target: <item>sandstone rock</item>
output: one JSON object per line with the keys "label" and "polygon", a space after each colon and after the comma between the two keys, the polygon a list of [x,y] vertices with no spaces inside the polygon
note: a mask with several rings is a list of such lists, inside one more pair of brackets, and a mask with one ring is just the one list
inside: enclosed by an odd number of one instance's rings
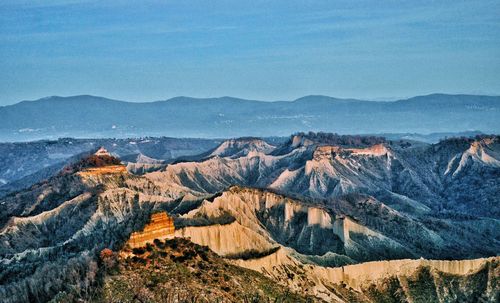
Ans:
{"label": "sandstone rock", "polygon": [[168,216],[166,212],[152,214],[150,223],[145,226],[143,232],[133,232],[127,244],[132,248],[144,247],[148,242],[151,243],[156,239],[163,240],[170,238],[173,238],[175,229],[173,219]]}

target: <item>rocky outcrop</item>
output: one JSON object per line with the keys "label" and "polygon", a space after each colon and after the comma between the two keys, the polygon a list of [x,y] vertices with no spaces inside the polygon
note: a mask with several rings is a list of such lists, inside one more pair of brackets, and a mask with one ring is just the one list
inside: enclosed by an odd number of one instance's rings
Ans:
{"label": "rocky outcrop", "polygon": [[[410,215],[440,209],[447,212],[458,212],[470,215],[493,218],[500,218],[499,199],[491,199],[500,188],[499,178],[500,170],[500,146],[498,137],[494,136],[484,138],[447,140],[434,145],[396,142],[379,142],[373,139],[363,141],[363,137],[350,140],[332,140],[334,144],[312,141],[302,136],[293,136],[288,143],[278,147],[271,152],[253,151],[240,154],[236,157],[219,155],[208,159],[202,158],[197,161],[177,163],[167,166],[164,171],[144,175],[159,186],[178,189],[200,197],[222,191],[233,185],[238,185],[272,189],[283,193],[297,195],[315,199],[335,199],[351,193],[364,193],[372,196],[398,210]],[[355,143],[359,141],[365,143],[356,145],[341,143]],[[237,153],[246,149],[234,149]]]}
{"label": "rocky outcrop", "polygon": [[[454,177],[444,174],[447,165],[454,155],[462,153],[471,147],[471,142],[456,144],[449,142],[419,149],[405,146],[398,149],[389,143],[382,145],[364,144],[357,149],[332,142],[334,148],[298,143],[298,148],[264,153],[256,150],[237,158],[215,156],[207,160],[171,164],[165,170],[140,176],[113,171],[118,164],[94,159],[82,162],[79,170],[59,175],[33,187],[0,200],[0,219],[3,227],[0,233],[0,296],[5,302],[48,301],[62,292],[74,292],[73,285],[92,286],[96,266],[95,258],[103,249],[120,250],[133,231],[128,247],[139,247],[173,236],[189,238],[244,267],[259,271],[292,289],[323,298],[329,302],[385,302],[373,293],[404,294],[404,301],[415,302],[416,293],[435,291],[419,301],[453,302],[450,298],[471,295],[472,301],[483,295],[492,302],[498,301],[498,258],[481,261],[432,261],[417,259],[470,259],[497,255],[499,246],[499,224],[495,212],[498,208],[498,168],[483,152],[498,160],[498,145],[485,142],[483,147],[470,150],[471,155]],[[463,214],[474,202],[488,218],[441,212],[432,203],[455,210],[464,205]],[[155,214],[145,226],[151,214],[164,210],[176,218],[177,231],[166,213]],[[448,195],[452,204],[439,204]],[[465,200],[458,194],[470,194],[470,200]],[[248,188],[248,185],[269,189]],[[424,196],[432,200],[420,200]]]}
{"label": "rocky outcrop", "polygon": [[123,165],[111,165],[107,166],[94,168],[88,168],[81,170],[83,171],[78,172],[78,175],[84,178],[88,178],[94,176],[104,175],[111,174],[126,174],[127,170],[125,166]]}
{"label": "rocky outcrop", "polygon": [[217,218],[227,213],[233,217],[236,221],[228,225],[215,225],[200,227],[185,227],[175,233],[179,236],[190,237],[193,242],[202,245],[207,245],[216,252],[223,255],[242,253],[249,250],[253,250],[262,253],[274,248],[279,244],[294,248],[301,253],[312,255],[322,255],[330,252],[338,255],[340,260],[347,260],[351,257],[358,261],[371,260],[370,256],[380,258],[387,258],[408,257],[412,256],[404,247],[395,241],[343,215],[337,215],[323,206],[319,205],[309,205],[288,197],[267,191],[256,189],[233,186],[212,201],[205,200],[200,207],[181,217],[188,222],[199,217],[212,218]]}
{"label": "rocky outcrop", "polygon": [[231,139],[225,141],[211,152],[209,153],[208,157],[214,156],[235,158],[248,155],[251,152],[258,152],[266,154],[271,152],[276,148],[263,140],[256,138],[239,138],[237,139]]}
{"label": "rocky outcrop", "polygon": [[100,157],[103,156],[111,156],[111,154],[103,147],[101,147],[93,154]]}
{"label": "rocky outcrop", "polygon": [[105,175],[112,174],[122,174],[127,172],[126,168],[121,162],[121,160],[113,156],[105,149],[102,147],[93,154],[85,156],[80,159],[76,162],[66,166],[62,170],[60,174],[71,174],[76,173],[83,178],[87,178],[95,176]]}
{"label": "rocky outcrop", "polygon": [[131,248],[137,248],[146,246],[147,243],[152,243],[155,239],[162,240],[168,239],[173,237],[175,230],[174,223],[172,218],[168,216],[166,212],[162,212],[160,213],[156,213],[151,215],[150,223],[147,224],[142,231],[138,232],[133,232],[130,236],[130,238],[127,243]]}
{"label": "rocky outcrop", "polygon": [[313,154],[313,159],[319,161],[323,159],[333,160],[337,156],[344,158],[351,156],[373,156],[378,157],[386,155],[391,153],[389,149],[383,144],[377,144],[372,146],[364,148],[343,148],[339,146],[332,146],[328,145],[324,146],[318,146],[315,150]]}
{"label": "rocky outcrop", "polygon": [[[419,259],[415,260],[408,259],[400,260],[370,262],[334,268],[306,264],[302,264],[292,257],[293,252],[288,249],[283,248],[271,254],[262,258],[247,260],[236,260],[232,262],[236,265],[258,271],[272,277],[280,283],[286,284],[295,291],[299,291],[304,285],[308,286],[308,294],[317,296],[329,302],[352,302],[341,295],[345,291],[351,299],[356,296],[359,302],[384,302],[377,298],[370,298],[370,289],[386,283],[391,279],[398,281],[404,281],[411,280],[423,270],[430,270],[431,274],[435,276],[446,275],[466,281],[476,275],[481,275],[480,271],[486,268],[487,272],[487,283],[496,284],[500,276],[499,257],[452,261]],[[481,290],[486,302],[493,302],[499,295],[500,290],[497,285],[489,289],[484,285],[485,289]],[[456,296],[462,292],[465,295],[475,290],[464,284],[460,289],[457,284],[450,296]],[[413,285],[403,284],[400,291],[411,299]],[[418,281],[423,284],[427,283],[427,288],[429,284],[439,283],[430,276],[430,281]],[[450,302],[447,298],[442,302]],[[444,298],[448,294],[442,294]]]}
{"label": "rocky outcrop", "polygon": [[456,154],[448,163],[444,175],[450,175],[453,177],[460,173],[466,166],[470,166],[475,163],[479,163],[486,166],[498,168],[500,167],[500,162],[499,158],[500,154],[498,150],[500,145],[500,140],[496,137],[492,138],[487,138],[475,141],[471,143],[469,148],[462,153]]}
{"label": "rocky outcrop", "polygon": [[138,155],[132,155],[121,159],[126,165],[127,170],[131,173],[137,175],[142,175],[149,172],[157,171],[166,167],[166,161],[152,158],[139,153]]}
{"label": "rocky outcrop", "polygon": [[192,242],[200,245],[207,246],[216,253],[223,256],[239,255],[251,251],[255,251],[260,253],[264,253],[274,248],[276,245],[273,241],[257,233],[251,229],[243,226],[237,222],[233,222],[233,223],[225,225],[218,224],[209,226],[197,227],[186,227],[175,231],[175,236],[186,238],[189,238]]}
{"label": "rocky outcrop", "polygon": [[144,175],[153,181],[170,187],[185,188],[196,194],[216,193],[232,185],[239,185],[275,189],[283,192],[297,194],[314,198],[325,198],[336,197],[359,190],[372,191],[382,188],[391,191],[391,182],[393,171],[392,163],[396,157],[389,147],[381,143],[363,148],[346,148],[338,146],[316,146],[312,141],[294,136],[291,145],[278,150],[265,146],[256,147],[257,142],[252,145],[238,148],[234,147],[238,141],[227,141],[213,152],[215,157],[198,161],[177,163],[168,166],[164,171]]}
{"label": "rocky outcrop", "polygon": [[[64,138],[52,141],[44,140],[40,141],[12,143],[0,143],[0,197],[4,196],[10,192],[27,188],[33,184],[49,178],[56,174],[66,165],[73,162],[82,155],[86,154],[100,146],[104,146],[108,152],[119,157],[125,162],[142,163],[141,159],[131,158],[131,155],[142,155],[162,161],[169,162],[180,156],[197,155],[212,149],[220,144],[220,140],[175,138],[163,137],[147,138],[134,140],[128,139],[86,139]],[[133,173],[139,172],[143,173],[163,168],[145,164],[147,169],[129,170]]]}

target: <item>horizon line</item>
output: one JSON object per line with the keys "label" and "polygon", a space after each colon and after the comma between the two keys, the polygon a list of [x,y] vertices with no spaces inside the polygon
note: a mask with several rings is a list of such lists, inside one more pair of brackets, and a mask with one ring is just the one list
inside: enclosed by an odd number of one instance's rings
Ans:
{"label": "horizon line", "polygon": [[341,101],[381,102],[385,102],[389,103],[407,100],[420,97],[439,96],[464,96],[487,97],[500,97],[500,95],[492,94],[455,93],[447,93],[438,92],[434,93],[431,93],[406,97],[369,98],[339,97],[328,96],[330,95],[314,94],[304,95],[292,100],[265,100],[249,99],[225,95],[216,97],[194,97],[183,95],[176,96],[164,99],[149,101],[135,101],[115,99],[103,96],[88,94],[66,95],[67,96],[55,95],[47,96],[31,100],[22,100],[15,103],[0,106],[0,108],[17,105],[21,103],[34,102],[38,102],[54,98],[68,99],[71,98],[85,97],[105,99],[109,101],[128,103],[146,104],[172,101],[172,100],[184,98],[193,100],[204,101],[226,99],[232,99],[236,101],[246,101],[267,103],[286,102],[295,102],[306,98],[315,97],[335,99]]}

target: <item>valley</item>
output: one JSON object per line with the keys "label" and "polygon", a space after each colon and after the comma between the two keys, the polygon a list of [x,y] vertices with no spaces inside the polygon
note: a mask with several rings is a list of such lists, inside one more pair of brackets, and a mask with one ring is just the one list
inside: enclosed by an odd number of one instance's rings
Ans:
{"label": "valley", "polygon": [[0,8],[0,303],[500,303],[500,12],[500,1],[485,0],[465,1],[244,1],[2,0]]}
{"label": "valley", "polygon": [[[0,296],[6,302],[62,302],[75,300],[108,301],[117,297],[131,303],[137,296],[154,301],[177,295],[190,299],[187,289],[203,303],[217,297],[224,302],[241,301],[252,297],[281,299],[285,302],[309,301],[326,302],[388,302],[389,298],[401,302],[459,302],[463,300],[494,302],[499,298],[500,213],[498,195],[500,191],[500,139],[497,135],[447,139],[434,144],[400,140],[395,141],[373,136],[344,136],[320,133],[298,133],[282,141],[268,141],[257,138],[230,139],[196,154],[190,153],[170,161],[142,156],[119,159],[114,151],[88,151],[67,161],[58,171],[28,187],[7,193],[0,200],[0,285]],[[211,281],[199,266],[206,266],[205,254],[216,271],[238,279],[254,279],[261,282],[215,282],[202,289],[199,281]],[[161,271],[174,266],[186,282],[185,290],[175,287],[170,273]],[[113,269],[107,268],[102,258],[102,252],[113,257]],[[183,250],[189,251],[187,259],[177,258],[182,255],[175,241],[181,241]],[[148,275],[156,275],[161,283],[148,286]],[[136,169],[141,160],[150,165],[145,171]],[[236,273],[243,268],[252,272],[244,277]],[[130,246],[130,239],[140,239],[142,244]]]}

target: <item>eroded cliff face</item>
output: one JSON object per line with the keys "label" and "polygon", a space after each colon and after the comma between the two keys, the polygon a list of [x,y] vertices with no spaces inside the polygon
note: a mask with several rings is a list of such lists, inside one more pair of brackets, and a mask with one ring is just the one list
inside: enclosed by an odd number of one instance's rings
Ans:
{"label": "eroded cliff face", "polygon": [[[158,186],[186,192],[199,197],[222,191],[233,185],[273,189],[282,193],[302,196],[317,199],[332,199],[341,197],[351,193],[362,193],[371,195],[382,201],[386,199],[397,209],[411,215],[417,212],[424,213],[438,209],[445,209],[452,212],[457,211],[480,216],[497,218],[500,211],[485,196],[490,196],[499,189],[499,183],[492,180],[498,177],[500,166],[500,147],[497,136],[474,140],[461,139],[444,141],[434,145],[388,142],[363,145],[359,147],[348,147],[341,145],[330,145],[312,141],[303,136],[293,136],[288,143],[270,151],[266,148],[247,151],[244,142],[237,144],[235,140],[226,142],[220,146],[223,151],[230,145],[237,156],[216,156],[208,159],[202,158],[197,161],[177,163],[170,165],[163,171],[144,175]],[[493,207],[493,212],[485,212],[479,205],[484,204]],[[484,176],[490,184],[480,181],[478,176]],[[471,189],[467,192],[461,188],[461,184]],[[481,197],[481,203],[477,202],[476,197]]]}
{"label": "eroded cliff face", "polygon": [[144,247],[148,243],[153,243],[154,239],[163,240],[173,238],[175,230],[174,223],[173,219],[168,216],[166,212],[159,212],[151,215],[150,222],[146,225],[142,231],[132,232],[129,239],[126,244],[132,248]]}
{"label": "eroded cliff face", "polygon": [[[448,261],[404,258],[408,250],[398,243],[348,217],[339,215],[322,206],[305,203],[267,191],[238,187],[232,187],[213,200],[206,200],[198,208],[181,217],[187,221],[200,216],[216,218],[228,212],[235,218],[235,222],[225,225],[217,224],[199,227],[186,227],[176,231],[176,236],[187,237],[197,244],[206,245],[220,255],[231,257],[253,250],[252,254],[246,254],[246,258],[232,259],[233,264],[261,272],[294,291],[316,296],[328,302],[351,302],[354,297],[360,302],[385,302],[384,295],[402,293],[406,301],[430,300],[451,301],[456,297],[466,296],[473,289],[478,278],[483,288],[474,291],[474,296],[484,297],[492,302],[498,297],[499,289],[493,285],[500,278],[499,257],[481,259]],[[360,260],[364,255],[383,255],[392,250],[391,257],[399,260],[366,262],[353,265],[347,265]],[[322,260],[326,262],[329,258],[347,264],[339,267],[326,267],[318,265]],[[424,293],[420,289],[426,282],[428,289],[440,289],[430,294]],[[438,282],[446,278],[459,284],[442,284]],[[395,285],[393,289],[385,289],[389,282]],[[332,245],[332,238],[339,246]]]}
{"label": "eroded cliff face", "polygon": [[[427,261],[418,258],[472,258],[495,255],[498,251],[498,223],[495,217],[441,217],[433,214],[434,209],[418,195],[410,197],[402,195],[421,188],[425,195],[445,183],[453,187],[463,184],[480,198],[488,198],[491,211],[495,211],[498,167],[482,153],[498,159],[494,141],[475,146],[462,144],[454,149],[441,145],[414,158],[385,145],[371,145],[361,148],[318,147],[313,143],[299,138],[291,150],[286,148],[268,153],[254,150],[232,157],[215,157],[199,162],[187,162],[170,165],[164,171],[138,176],[110,167],[82,167],[80,171],[61,174],[27,190],[1,200],[2,229],[0,235],[0,297],[7,302],[25,302],[34,297],[50,299],[62,292],[71,292],[70,285],[94,286],[91,274],[97,263],[95,257],[104,248],[121,249],[131,235],[135,246],[141,246],[165,235],[188,238],[195,243],[206,246],[240,266],[259,271],[273,280],[296,291],[316,296],[330,302],[385,302],[384,297],[399,293],[405,301],[417,301],[419,292],[424,301],[448,302],[467,294],[476,299],[482,296],[493,302],[498,301],[498,258],[469,261]],[[473,147],[472,154],[454,177],[451,172],[456,171],[455,162],[447,175],[443,163]],[[174,232],[171,219],[159,215],[148,225],[150,214],[165,210],[180,224]],[[487,186],[472,186],[469,173],[476,173],[487,180]],[[272,190],[249,188],[233,184],[249,184],[266,188],[271,184],[295,197]],[[367,188],[379,190],[372,193],[360,192]],[[324,199],[311,199],[313,191]],[[456,204],[471,204],[457,199]],[[455,192],[464,193],[459,187]],[[347,194],[351,189],[358,192]]]}
{"label": "eroded cliff face", "polygon": [[225,214],[231,215],[236,220],[228,225],[218,225],[199,227],[188,227],[182,228],[175,234],[190,237],[192,241],[198,244],[210,246],[216,253],[229,254],[241,253],[252,249],[251,243],[255,243],[253,250],[263,254],[279,244],[291,247],[301,253],[309,255],[323,255],[327,253],[338,254],[340,263],[351,258],[361,261],[370,256],[381,257],[412,256],[400,244],[369,228],[356,223],[353,219],[335,213],[321,205],[307,204],[272,192],[235,186],[224,192],[212,201],[205,200],[199,208],[195,209],[181,217],[188,222],[198,217],[217,218]]}
{"label": "eroded cliff face", "polygon": [[[248,148],[248,142],[231,140],[224,142],[214,153],[215,157],[203,158],[198,161],[177,163],[169,166],[162,172],[156,172],[144,175],[149,179],[165,186],[184,189],[196,195],[215,193],[233,185],[269,188],[286,193],[293,193],[315,198],[338,197],[347,193],[361,190],[368,191],[380,188],[391,190],[393,174],[399,172],[402,161],[399,155],[389,147],[383,144],[377,144],[363,148],[348,148],[330,145],[319,145],[307,139],[295,136],[291,141],[290,145],[276,149],[255,143]],[[414,183],[426,190],[424,184],[420,184],[418,179]],[[420,177],[412,174],[412,179]]]}
{"label": "eroded cliff face", "polygon": [[273,240],[258,233],[247,227],[243,226],[238,222],[234,222],[226,225],[215,224],[217,225],[194,227],[185,227],[180,229],[175,232],[175,236],[189,238],[192,242],[200,245],[207,246],[217,254],[223,256],[230,256],[242,254],[253,251],[264,253],[272,249],[277,245]]}
{"label": "eroded cliff face", "polygon": [[498,168],[500,165],[498,147],[500,143],[498,138],[486,138],[484,139],[475,141],[471,143],[469,148],[463,152],[455,154],[449,161],[444,175],[451,175],[451,177],[455,177],[467,166],[471,166],[479,164]]}
{"label": "eroded cliff face", "polygon": [[224,141],[222,144],[209,153],[208,157],[216,156],[223,157],[228,157],[235,158],[247,155],[252,152],[257,153],[264,153],[264,154],[272,152],[276,148],[263,140],[256,138],[240,138],[238,139],[232,139]]}
{"label": "eroded cliff face", "polygon": [[90,178],[103,175],[114,174],[126,174],[127,172],[126,166],[122,165],[109,165],[109,166],[94,168],[88,168],[78,172],[78,175],[84,178]]}
{"label": "eroded cliff face", "polygon": [[[347,199],[335,200],[326,204],[307,203],[268,191],[241,187],[232,187],[213,199],[205,200],[199,207],[180,217],[187,222],[201,218],[210,218],[213,223],[222,222],[218,219],[227,214],[234,218],[237,224],[262,237],[270,243],[276,243],[290,247],[302,254],[318,256],[329,254],[330,263],[341,265],[350,260],[361,262],[388,259],[423,258],[451,258],[460,254],[466,254],[485,249],[474,242],[463,243],[458,250],[450,239],[455,239],[455,232],[462,232],[451,226],[443,231],[428,228],[417,220],[407,216],[368,196],[352,196]],[[210,240],[201,240],[200,236],[192,236],[197,243],[207,244]],[[191,228],[189,233],[201,235],[203,229]],[[230,245],[238,246],[238,239],[233,239]],[[461,238],[473,231],[465,231]],[[448,226],[450,222],[439,221]],[[337,256],[339,261],[333,262]],[[230,252],[235,253],[237,248]]]}
{"label": "eroded cliff face", "polygon": [[[307,293],[321,298],[329,302],[351,302],[355,297],[358,302],[386,302],[383,295],[394,298],[398,292],[405,301],[428,302],[436,300],[440,302],[453,302],[460,297],[466,298],[471,295],[477,298],[484,298],[484,302],[496,302],[500,294],[500,287],[498,283],[500,276],[500,257],[450,261],[419,259],[415,260],[409,259],[399,260],[370,262],[334,268],[300,263],[293,256],[293,251],[283,248],[265,257],[248,260],[233,260],[234,264],[261,272],[296,291],[306,288]],[[442,284],[444,279],[453,280],[459,283],[454,286]],[[392,289],[386,289],[388,282],[394,283],[396,280],[397,286]],[[482,286],[478,289],[474,289],[478,279]],[[436,289],[446,290],[439,294]],[[418,288],[424,286],[424,291]],[[421,274],[428,273],[427,277]]]}
{"label": "eroded cliff face", "polygon": [[97,262],[95,257],[104,247],[115,249],[122,246],[132,231],[139,230],[159,205],[172,209],[179,205],[179,201],[163,195],[146,179],[122,173],[98,173],[84,178],[77,172],[60,174],[41,184],[2,201],[9,210],[16,213],[0,230],[0,296],[3,302],[27,302],[35,300],[48,301],[60,292],[74,293],[70,285],[83,285],[88,288],[94,287]]}

